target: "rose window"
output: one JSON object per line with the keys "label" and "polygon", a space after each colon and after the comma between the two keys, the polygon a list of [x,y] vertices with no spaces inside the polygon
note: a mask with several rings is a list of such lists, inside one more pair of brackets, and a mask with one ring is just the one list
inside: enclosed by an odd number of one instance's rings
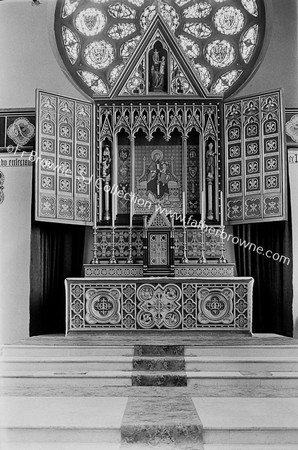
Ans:
{"label": "rose window", "polygon": [[228,96],[240,87],[248,78],[257,62],[265,32],[265,16],[263,0],[118,0],[58,0],[56,10],[55,33],[59,51],[67,69],[76,83],[90,96],[108,96],[137,47],[157,14],[161,16],[183,52],[188,59],[199,82],[212,95]]}

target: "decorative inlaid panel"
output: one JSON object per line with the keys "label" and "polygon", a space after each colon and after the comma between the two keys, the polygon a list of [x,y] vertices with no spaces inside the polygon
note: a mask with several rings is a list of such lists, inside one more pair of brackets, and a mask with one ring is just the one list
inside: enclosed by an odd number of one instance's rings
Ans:
{"label": "decorative inlaid panel", "polygon": [[187,210],[189,214],[196,214],[200,209],[200,161],[199,146],[189,145],[187,147],[187,206]]}
{"label": "decorative inlaid panel", "polygon": [[286,109],[286,135],[287,145],[291,147],[297,147],[298,145],[298,109],[296,108],[292,108],[290,109]]}
{"label": "decorative inlaid panel", "polygon": [[168,233],[148,233],[148,241],[149,263],[152,266],[164,266],[168,265],[168,255],[169,237]]}
{"label": "decorative inlaid panel", "polygon": [[128,329],[141,330],[171,330],[175,329],[190,330],[205,330],[216,329],[246,331],[251,331],[252,278],[228,277],[224,278],[195,278],[187,282],[182,278],[149,277],[147,281],[142,278],[123,278],[120,282],[110,283],[109,278],[99,279],[66,279],[67,319],[66,331],[92,331],[109,329],[122,330]]}
{"label": "decorative inlaid panel", "polygon": [[[112,233],[111,229],[98,228],[97,233],[97,256],[99,260],[106,259],[110,259],[111,255]],[[189,259],[198,259],[201,255],[202,236],[200,230],[196,228],[187,228],[187,254]],[[127,259],[129,255],[129,228],[116,228],[115,233],[115,257],[121,259]],[[217,259],[221,256],[220,247],[220,236],[209,232],[205,234],[206,246],[206,259]],[[134,259],[141,260],[143,259],[143,228],[134,228],[132,232],[132,255]],[[183,258],[183,229],[176,227],[174,233],[175,258]]]}
{"label": "decorative inlaid panel", "polygon": [[34,110],[17,109],[15,110],[4,110],[0,111],[0,153],[9,153],[14,154],[22,152],[32,152],[35,148],[35,129],[36,115]]}
{"label": "decorative inlaid panel", "polygon": [[[234,276],[235,268],[235,264],[205,263],[201,264],[195,263],[197,264],[177,264],[175,267],[175,277],[229,277]],[[123,263],[125,264],[112,265],[108,264],[100,264],[96,265],[92,264],[84,264],[84,277],[105,278],[113,278],[128,277],[137,278],[143,276],[143,266],[139,264],[132,265]]]}
{"label": "decorative inlaid panel", "polygon": [[240,279],[236,277],[228,281],[208,284],[204,283],[189,283],[183,284],[183,294],[184,298],[183,307],[183,328],[189,329],[206,328],[212,329],[220,326],[229,329],[241,329],[246,330],[251,328],[251,316],[252,284],[246,281],[244,282]]}
{"label": "decorative inlaid panel", "polygon": [[92,223],[92,178],[93,172],[91,143],[93,139],[92,132],[92,106],[89,102],[79,101],[56,95],[42,92],[38,92],[37,105],[37,140],[36,183],[36,220],[42,220],[50,222],[71,223],[86,225]]}
{"label": "decorative inlaid panel", "polygon": [[225,103],[226,154],[226,165],[227,220],[232,223],[269,221],[274,220],[286,220],[286,179],[285,174],[286,160],[282,107],[282,100],[280,90],[253,97]]}
{"label": "decorative inlaid panel", "polygon": [[138,310],[139,310],[137,317],[138,326],[143,329],[160,328],[174,329],[179,327],[182,319],[181,314],[181,302],[178,301],[181,299],[181,289],[175,284],[168,284],[164,285],[156,284],[143,284],[138,288],[137,295]]}
{"label": "decorative inlaid panel", "polygon": [[130,208],[130,199],[127,200],[124,198],[126,193],[130,193],[131,190],[130,185],[130,169],[131,165],[130,152],[130,146],[119,145],[118,150],[118,183],[119,191],[123,191],[123,196],[119,196],[117,200],[118,204],[118,214],[129,214]]}

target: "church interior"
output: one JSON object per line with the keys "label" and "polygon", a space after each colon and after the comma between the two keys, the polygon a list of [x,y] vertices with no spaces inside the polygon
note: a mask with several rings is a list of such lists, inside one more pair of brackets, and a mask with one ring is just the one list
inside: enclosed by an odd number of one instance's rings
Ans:
{"label": "church interior", "polygon": [[298,3],[294,0],[46,0],[1,0],[0,139],[0,375],[1,381],[0,442],[5,450],[149,450],[296,450],[298,445],[298,262],[298,195],[298,89]]}

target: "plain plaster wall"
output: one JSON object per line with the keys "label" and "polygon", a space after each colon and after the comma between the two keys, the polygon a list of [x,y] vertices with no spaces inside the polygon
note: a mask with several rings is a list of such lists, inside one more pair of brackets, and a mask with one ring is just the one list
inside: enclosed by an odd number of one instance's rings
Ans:
{"label": "plain plaster wall", "polygon": [[[294,292],[293,311],[294,337],[298,339],[298,226],[297,228],[298,220],[298,163],[289,163],[289,174],[291,195],[291,199],[292,219],[293,227],[292,231],[293,235],[293,284]],[[294,148],[289,150],[289,156],[294,157],[293,160],[294,161],[298,160],[298,148]]]}
{"label": "plain plaster wall", "polygon": [[[1,51],[0,80],[0,109],[17,108],[34,108],[36,88],[71,96],[78,98],[86,98],[71,83],[62,71],[54,55],[49,38],[49,23],[52,18],[49,14],[50,8],[55,2],[51,0],[43,1],[39,7],[31,6],[31,1],[27,0],[15,1],[9,0],[0,3],[0,47]],[[2,343],[9,343],[29,336],[29,296],[30,282],[29,277],[30,259],[31,213],[32,185],[32,168],[22,167],[20,168],[6,168],[5,173],[5,200],[0,206],[0,336]]]}
{"label": "plain plaster wall", "polygon": [[[33,108],[35,101],[35,89],[37,88],[79,98],[85,98],[84,94],[73,85],[63,72],[53,39],[53,13],[55,5],[55,0],[41,0],[41,6],[33,7],[30,0],[8,0],[0,3],[0,38],[1,54],[0,77],[0,108]],[[285,107],[298,107],[297,71],[298,65],[297,38],[297,0],[264,0],[270,11],[272,3],[272,16],[267,17],[273,27],[268,48],[262,63],[246,86],[237,93],[237,97],[282,87],[285,93]],[[28,270],[30,262],[30,227],[26,226],[18,229],[18,239],[27,245],[22,248],[22,263],[19,267],[18,275],[22,281],[18,292],[11,289],[11,281],[7,281],[16,275],[14,262],[18,260],[20,252],[19,241],[12,238],[11,234],[5,235],[6,243],[1,249],[1,262],[5,267],[5,277],[1,279],[0,292],[0,302],[8,302],[12,305],[21,305],[21,311],[29,311],[29,283]],[[3,321],[11,324],[6,328],[7,339],[12,340],[28,336],[28,313],[14,316],[11,309],[5,308]],[[19,184],[15,183],[10,186],[23,203],[29,205],[31,200],[30,190],[19,190]],[[4,208],[8,207],[8,197],[6,204],[0,206],[0,213],[2,220],[2,227],[5,222]],[[22,174],[28,173],[27,183],[31,182],[31,169],[23,169]],[[230,262],[233,258],[233,247],[228,251]],[[298,218],[293,216],[293,229],[298,223]],[[293,286],[298,293],[298,276]],[[296,186],[292,184],[292,197],[295,196]],[[18,180],[18,172],[12,171],[13,177]],[[296,312],[298,302],[296,294],[295,298]],[[88,251],[87,261],[90,260]],[[12,201],[11,208],[15,208]]]}
{"label": "plain plaster wall", "polygon": [[4,200],[0,205],[0,303],[0,343],[9,343],[29,336],[29,296],[30,246],[31,216],[32,167],[28,166],[21,167],[9,166],[9,162],[21,158],[9,157],[1,155],[0,158],[0,170],[4,176]]}
{"label": "plain plaster wall", "polygon": [[32,6],[30,0],[23,0],[17,1],[9,0],[0,3],[0,38],[1,54],[0,77],[0,108],[22,108],[35,106],[35,92],[36,88],[81,99],[86,98],[66,77],[58,63],[51,46],[51,32],[50,25],[53,19],[52,5],[56,4],[54,0],[43,0],[40,6]]}

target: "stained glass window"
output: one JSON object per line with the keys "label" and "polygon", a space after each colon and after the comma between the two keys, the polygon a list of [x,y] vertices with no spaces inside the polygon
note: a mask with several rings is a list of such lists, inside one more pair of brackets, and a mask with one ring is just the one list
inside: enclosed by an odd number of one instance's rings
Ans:
{"label": "stained glass window", "polygon": [[118,78],[124,67],[124,64],[120,64],[120,65],[115,66],[112,70],[110,74],[109,80],[111,85],[113,86]]}
{"label": "stained glass window", "polygon": [[68,57],[72,65],[73,64],[74,64],[78,58],[80,50],[80,43],[79,39],[76,35],[76,34],[66,27],[62,27],[62,35],[65,48]]}
{"label": "stained glass window", "polygon": [[226,73],[219,78],[213,85],[211,91],[212,93],[219,94],[223,93],[238,79],[242,72],[241,70],[233,70]]}
{"label": "stained glass window", "polygon": [[205,39],[212,35],[212,30],[210,26],[204,23],[186,23],[184,26],[184,31],[195,37],[201,39]]}
{"label": "stained glass window", "polygon": [[120,49],[120,55],[124,60],[128,59],[133,52],[142,36],[139,35],[123,43]]}
{"label": "stained glass window", "polygon": [[256,17],[258,16],[258,9],[256,0],[241,0],[244,7],[249,13]]}
{"label": "stained glass window", "polygon": [[201,53],[200,46],[191,39],[183,35],[179,35],[178,37],[181,46],[186,53],[188,57],[192,60],[197,58],[199,57]]}
{"label": "stained glass window", "polygon": [[108,9],[110,15],[115,18],[127,19],[131,19],[135,18],[136,14],[136,10],[133,9],[129,7],[129,6],[122,3],[117,3],[115,4],[110,6]]}
{"label": "stained glass window", "polygon": [[194,65],[195,70],[198,72],[199,76],[205,87],[207,87],[210,85],[212,78],[211,74],[207,68],[202,65],[198,63]]}
{"label": "stained glass window", "polygon": [[258,25],[254,25],[246,31],[243,35],[240,40],[240,51],[241,55],[245,62],[245,64],[249,62],[252,55],[257,42],[258,34]]}
{"label": "stained glass window", "polygon": [[113,39],[117,40],[122,39],[130,35],[136,31],[136,26],[132,23],[120,23],[112,26],[108,31],[108,36]]}
{"label": "stained glass window", "polygon": [[78,74],[82,79],[96,94],[103,95],[107,94],[108,92],[107,88],[104,83],[99,77],[92,73],[87,71],[77,71]]}
{"label": "stained glass window", "polygon": [[65,1],[62,13],[62,17],[65,18],[72,14],[76,9],[77,8],[80,1],[81,0],[74,0],[76,1],[69,0],[65,0]]}
{"label": "stained glass window", "polygon": [[[206,94],[230,96],[251,74],[259,55],[265,31],[265,13],[264,0],[57,0],[55,30],[59,50],[67,68],[76,82],[91,96],[97,95],[108,96],[124,71],[126,65],[138,49],[150,26],[158,14],[182,51],[181,58],[188,58],[188,67],[192,67],[194,73]],[[148,93],[147,63],[145,58],[138,70],[130,76],[129,92],[134,95]]]}
{"label": "stained glass window", "polygon": [[102,12],[97,9],[93,8],[88,8],[83,10],[76,16],[74,24],[77,30],[86,36],[93,36],[97,34],[102,31],[106,24],[106,17]]}
{"label": "stained glass window", "polygon": [[84,51],[84,57],[87,64],[92,67],[96,69],[102,69],[110,65],[114,58],[114,53],[112,45],[106,41],[102,40],[103,41],[95,41],[87,45]]}
{"label": "stained glass window", "polygon": [[226,35],[233,35],[239,33],[243,29],[244,23],[244,16],[242,12],[237,8],[230,6],[220,8],[215,14],[214,17],[214,22],[216,27],[218,31]]}
{"label": "stained glass window", "polygon": [[210,14],[212,10],[212,6],[209,3],[205,2],[200,2],[202,3],[197,3],[187,8],[183,11],[183,16],[186,18],[202,18],[206,17]]}
{"label": "stained glass window", "polygon": [[206,46],[205,55],[207,60],[210,64],[212,66],[220,68],[226,67],[230,65],[234,62],[236,52],[234,48],[230,42],[225,40],[215,40],[211,42]]}

